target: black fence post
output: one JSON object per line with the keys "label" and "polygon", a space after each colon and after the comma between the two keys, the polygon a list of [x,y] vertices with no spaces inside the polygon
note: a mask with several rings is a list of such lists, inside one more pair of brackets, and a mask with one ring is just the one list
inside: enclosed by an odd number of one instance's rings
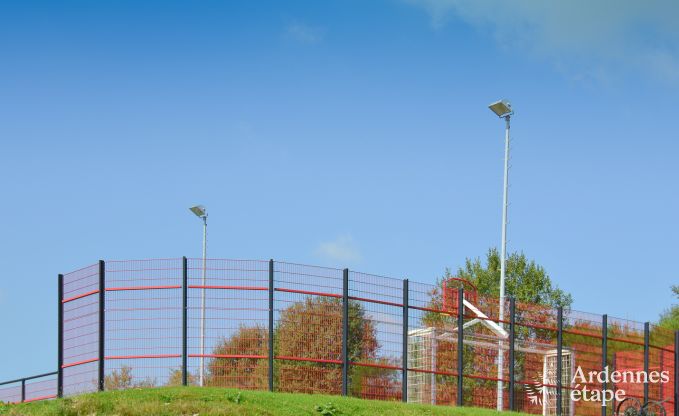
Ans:
{"label": "black fence post", "polygon": [[[649,372],[649,364],[650,342],[650,326],[649,322],[645,322],[644,325],[644,371],[647,376]],[[644,404],[648,403],[649,397],[649,384],[646,376],[643,393],[644,397]]]}
{"label": "black fence post", "polygon": [[679,331],[675,331],[674,356],[674,415],[679,416]]}
{"label": "black fence post", "polygon": [[26,379],[22,379],[21,382],[21,401],[22,403],[25,402],[26,398]]}
{"label": "black fence post", "polygon": [[274,263],[273,259],[269,259],[268,294],[268,385],[269,391],[274,391]]}
{"label": "black fence post", "polygon": [[464,402],[463,397],[463,346],[464,308],[464,289],[460,287],[458,294],[458,305],[457,328],[458,332],[457,347],[457,370],[458,374],[457,387],[457,405],[462,406]]}
{"label": "black fence post", "polygon": [[345,268],[343,271],[343,285],[342,308],[342,396],[348,396],[348,373],[349,367],[348,350],[349,312],[348,286],[349,276],[349,269]]}
{"label": "black fence post", "polygon": [[403,295],[402,302],[403,306],[402,311],[402,365],[403,370],[402,373],[402,401],[407,403],[408,395],[408,342],[409,320],[409,283],[408,279],[403,279]]}
{"label": "black fence post", "polygon": [[105,263],[103,260],[99,260],[99,343],[98,366],[98,390],[103,391],[105,387],[105,293],[106,289],[105,284]]}
{"label": "black fence post", "polygon": [[182,258],[182,386],[188,386],[188,270],[187,259],[184,255]]}
{"label": "black fence post", "polygon": [[64,330],[63,317],[64,313],[63,298],[64,290],[63,286],[64,276],[61,274],[58,275],[58,348],[57,384],[57,397],[59,398],[63,397],[63,361],[64,339],[63,334]]}
{"label": "black fence post", "polygon": [[[607,324],[607,316],[605,313],[602,317],[602,371],[605,371],[607,364],[607,354],[608,350],[607,343],[608,339]],[[606,416],[607,409],[605,400],[602,400],[601,416]],[[607,388],[607,384],[604,378],[604,382],[602,384],[602,391],[606,392]]]}
{"label": "black fence post", "polygon": [[515,331],[515,320],[516,306],[515,297],[510,297],[510,306],[509,343],[509,407],[510,411],[514,411],[516,406],[515,403]]}
{"label": "black fence post", "polygon": [[556,399],[557,400],[556,407],[557,416],[562,416],[562,373],[563,371],[562,366],[563,344],[563,307],[559,307],[557,311],[557,352],[556,381],[557,390]]}

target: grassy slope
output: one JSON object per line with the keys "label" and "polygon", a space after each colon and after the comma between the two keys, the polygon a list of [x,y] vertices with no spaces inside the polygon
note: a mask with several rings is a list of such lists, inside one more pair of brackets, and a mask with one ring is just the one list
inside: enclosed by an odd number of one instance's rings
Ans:
{"label": "grassy slope", "polygon": [[[387,415],[391,416],[406,415],[492,416],[501,414],[491,410],[442,406],[429,406],[357,399],[333,396],[275,393],[248,391],[218,388],[173,387],[169,388],[125,390],[84,395],[66,399],[14,405],[0,405],[0,415],[118,415],[122,416],[145,415],[190,415],[279,415],[283,416],[314,415]],[[316,410],[317,405],[324,407],[330,405],[330,410],[325,413]]]}

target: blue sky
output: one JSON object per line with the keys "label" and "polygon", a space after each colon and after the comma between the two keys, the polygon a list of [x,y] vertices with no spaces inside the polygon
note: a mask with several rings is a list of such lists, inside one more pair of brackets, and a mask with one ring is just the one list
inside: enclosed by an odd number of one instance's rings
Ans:
{"label": "blue sky", "polygon": [[637,320],[653,320],[673,302],[668,286],[679,281],[676,264],[679,241],[677,98],[679,84],[679,7],[670,1],[589,3],[578,1],[547,4],[443,0],[384,0],[380,1],[200,2],[4,2],[0,7],[0,174],[2,178],[0,282],[0,374],[3,379],[52,370],[56,360],[56,275],[104,259],[200,256],[201,224],[186,208],[202,202],[210,212],[209,253],[213,257],[269,259],[335,266],[427,282],[500,244],[503,141],[503,124],[486,109],[491,101],[508,97],[514,105],[509,224],[509,251],[522,251],[544,266],[558,285],[575,296],[575,309]]}

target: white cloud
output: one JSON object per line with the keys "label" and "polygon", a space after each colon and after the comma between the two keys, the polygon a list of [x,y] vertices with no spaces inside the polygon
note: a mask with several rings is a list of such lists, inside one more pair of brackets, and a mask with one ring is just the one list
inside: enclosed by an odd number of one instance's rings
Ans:
{"label": "white cloud", "polygon": [[322,28],[309,26],[301,23],[291,23],[286,27],[285,32],[287,37],[301,43],[308,44],[317,44],[323,41],[324,35],[324,31]]}
{"label": "white cloud", "polygon": [[338,237],[334,241],[323,242],[319,244],[315,251],[315,254],[328,260],[344,262],[355,262],[360,261],[362,257],[353,239],[350,235],[346,234]]}
{"label": "white cloud", "polygon": [[501,46],[507,48],[519,48],[552,60],[556,65],[580,72],[600,72],[602,66],[612,73],[620,68],[641,70],[678,85],[679,81],[676,70],[679,65],[679,0],[600,0],[596,1],[580,0],[547,1],[539,0],[521,0],[507,1],[485,0],[401,0],[424,9],[431,15],[433,27],[439,28],[446,24],[452,17],[456,17],[479,29],[489,31]]}

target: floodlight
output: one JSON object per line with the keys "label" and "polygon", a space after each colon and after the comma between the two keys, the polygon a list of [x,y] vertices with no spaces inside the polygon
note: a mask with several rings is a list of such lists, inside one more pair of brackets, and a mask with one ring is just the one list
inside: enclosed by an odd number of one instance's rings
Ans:
{"label": "floodlight", "polygon": [[197,205],[190,208],[189,209],[197,216],[202,218],[207,216],[205,207],[201,205]]}
{"label": "floodlight", "polygon": [[500,100],[489,105],[489,108],[499,117],[501,118],[514,114],[510,102],[506,100]]}

